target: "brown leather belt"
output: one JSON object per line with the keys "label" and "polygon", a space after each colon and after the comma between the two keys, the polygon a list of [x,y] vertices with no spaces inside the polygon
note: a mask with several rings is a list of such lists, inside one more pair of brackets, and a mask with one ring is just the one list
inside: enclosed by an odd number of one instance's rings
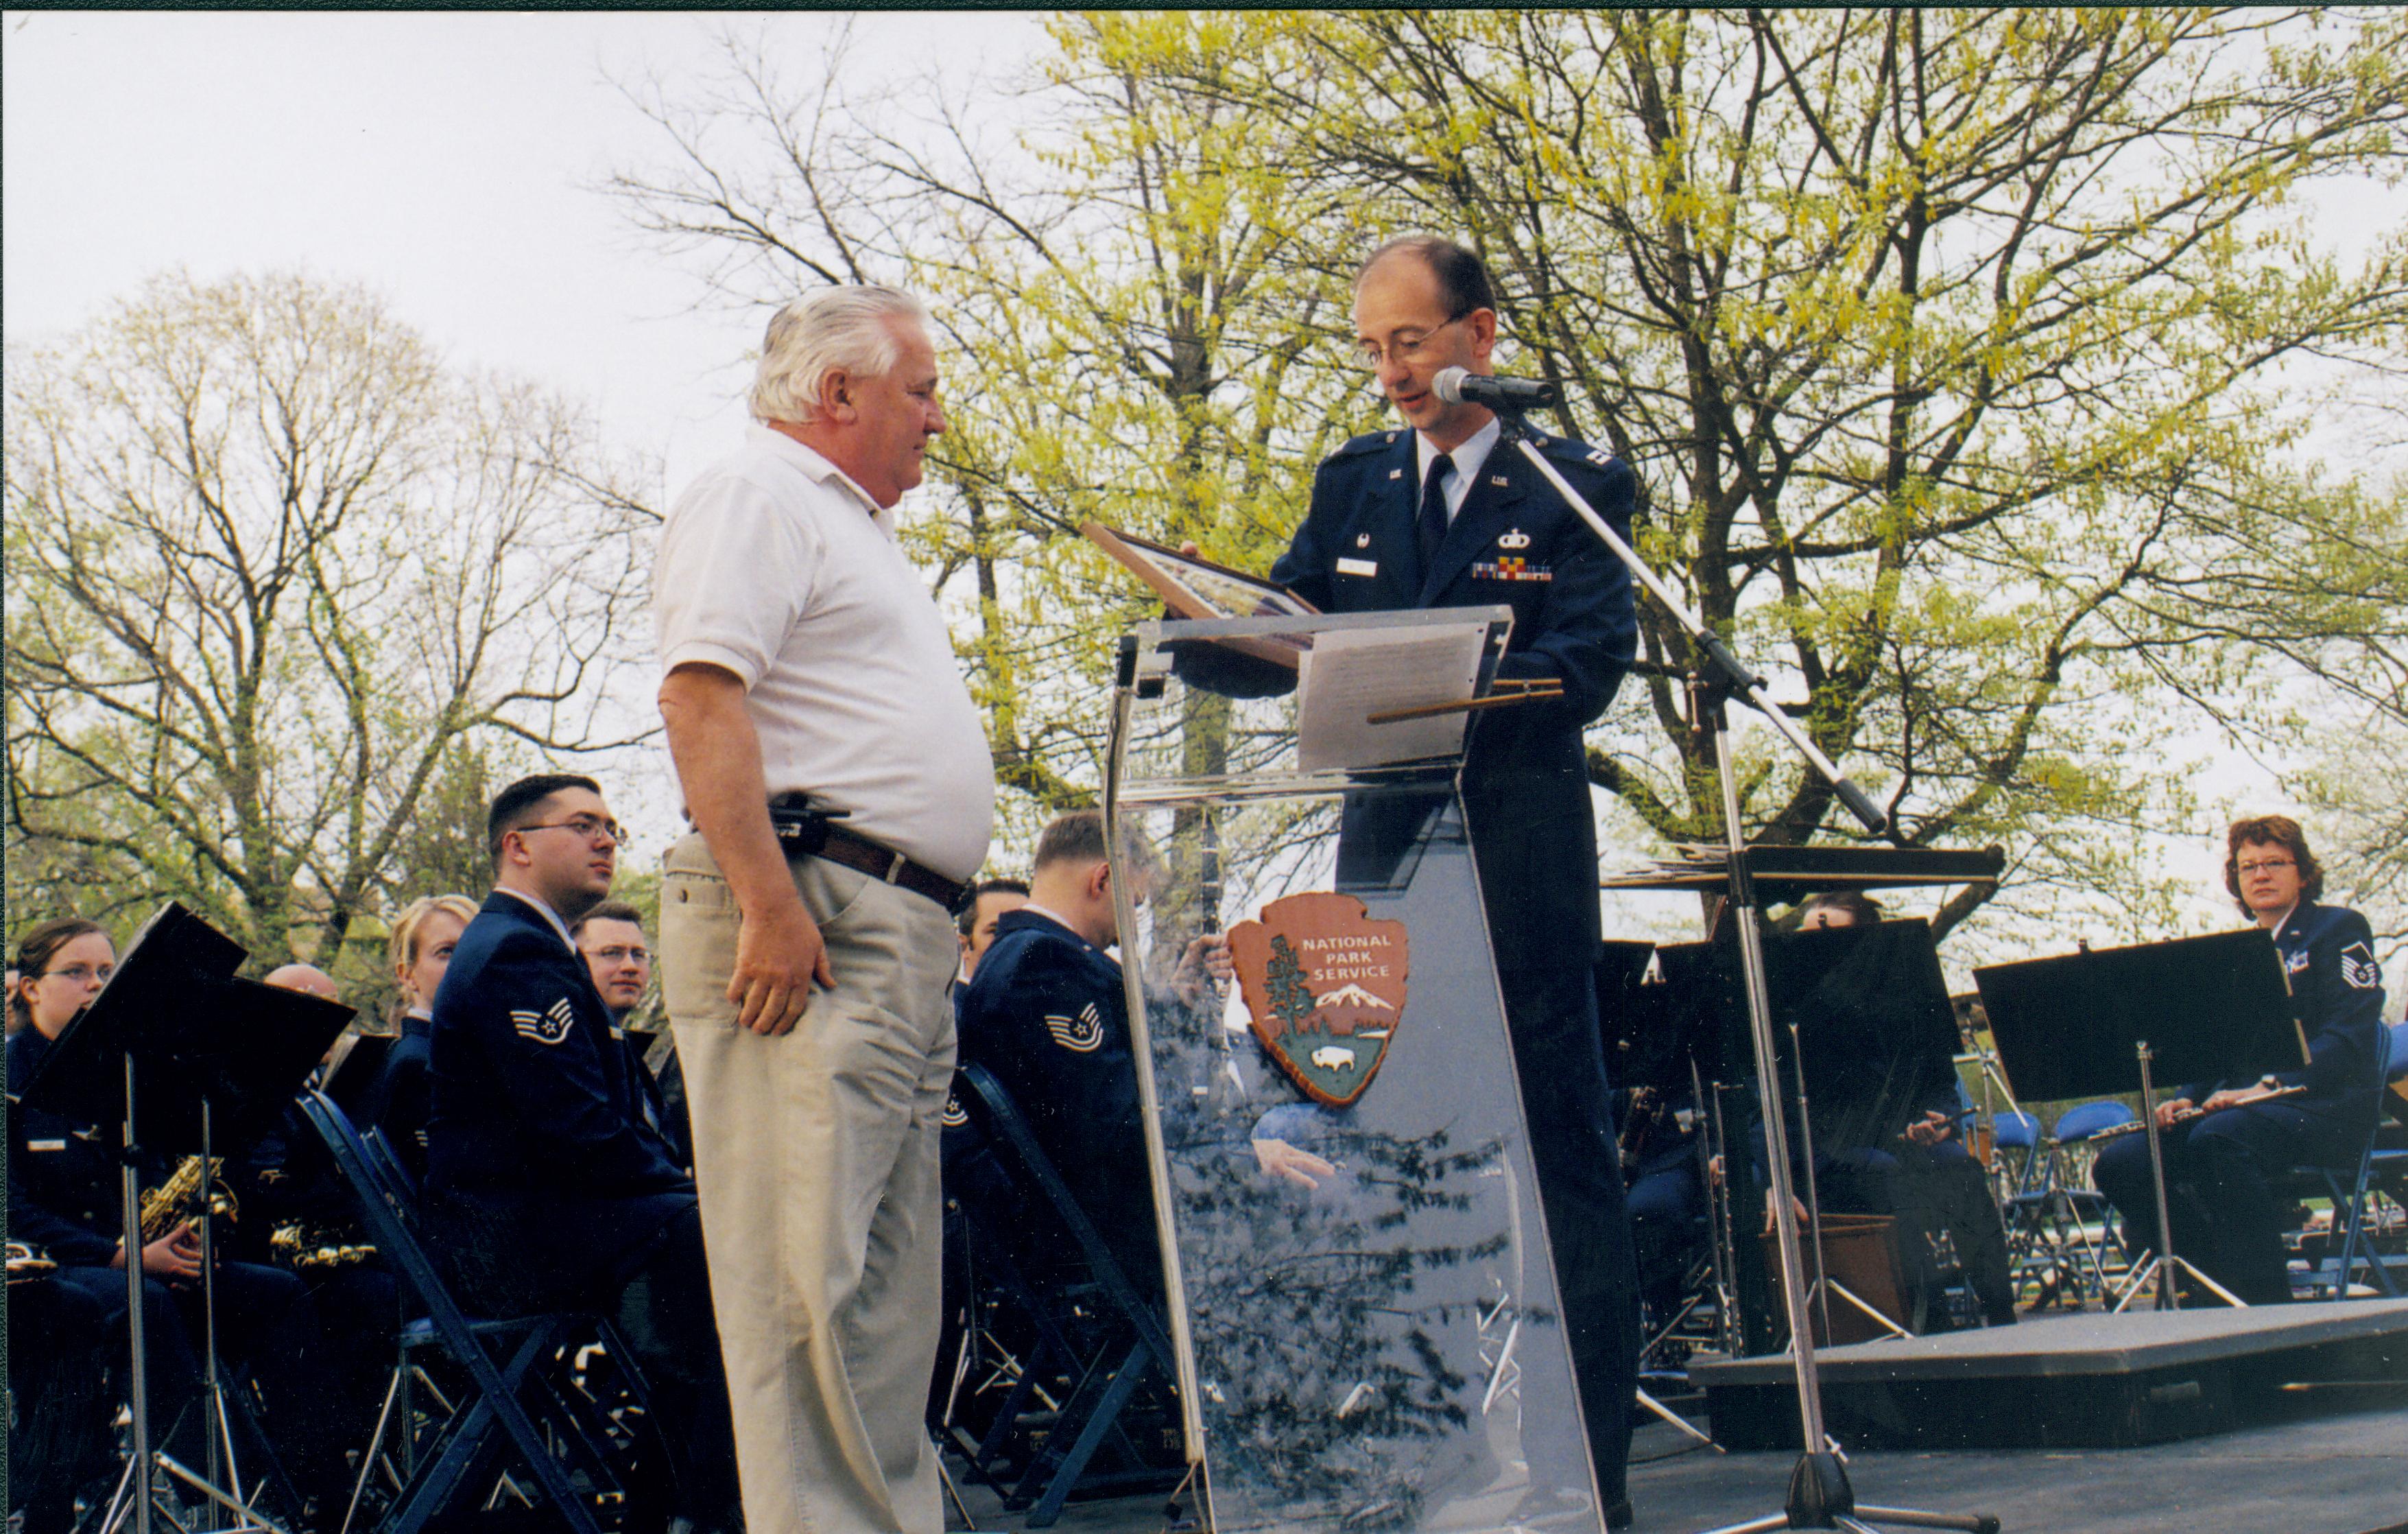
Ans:
{"label": "brown leather belt", "polygon": [[813,855],[854,869],[932,900],[950,914],[957,910],[968,886],[939,874],[879,843],[848,829],[836,820],[817,815],[804,817],[791,802],[771,801],[772,821],[790,860]]}

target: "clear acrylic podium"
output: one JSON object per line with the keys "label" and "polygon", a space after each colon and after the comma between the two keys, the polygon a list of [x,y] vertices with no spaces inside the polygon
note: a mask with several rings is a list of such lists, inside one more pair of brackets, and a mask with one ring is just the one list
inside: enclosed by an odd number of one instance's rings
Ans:
{"label": "clear acrylic podium", "polygon": [[[1455,787],[1461,753],[1369,767],[1304,771],[1297,765],[1295,697],[1267,652],[1340,629],[1485,622],[1479,686],[1486,687],[1510,628],[1510,609],[1149,624],[1123,641],[1106,781],[1125,959],[1188,1455],[1208,1530],[1602,1530],[1477,876]],[[1241,974],[1224,993],[1181,964],[1197,936],[1227,929]],[[1162,866],[1141,891],[1128,833],[1138,832]],[[1259,1010],[1294,1033],[1266,1044],[1252,1022]]]}

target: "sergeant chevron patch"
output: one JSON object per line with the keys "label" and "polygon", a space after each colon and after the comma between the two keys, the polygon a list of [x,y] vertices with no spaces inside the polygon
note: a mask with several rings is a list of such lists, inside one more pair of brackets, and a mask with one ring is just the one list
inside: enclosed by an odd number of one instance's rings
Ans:
{"label": "sergeant chevron patch", "polygon": [[559,1044],[564,1040],[574,1022],[574,1013],[569,998],[564,996],[545,1011],[511,1010],[509,1013],[515,1032],[521,1036],[549,1046]]}
{"label": "sergeant chevron patch", "polygon": [[2340,955],[2340,968],[2344,983],[2354,989],[2370,990],[2380,988],[2381,973],[2369,946],[2363,942],[2356,942],[2344,949]]}
{"label": "sergeant chevron patch", "polygon": [[1075,1053],[1092,1053],[1099,1047],[1103,1039],[1103,1024],[1096,1005],[1090,1001],[1075,1018],[1058,1015],[1047,1015],[1043,1020],[1046,1029],[1057,1044]]}

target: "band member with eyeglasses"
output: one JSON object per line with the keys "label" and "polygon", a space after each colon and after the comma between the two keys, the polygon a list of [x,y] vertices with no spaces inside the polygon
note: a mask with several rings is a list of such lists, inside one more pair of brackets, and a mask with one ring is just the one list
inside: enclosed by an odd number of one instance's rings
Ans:
{"label": "band member with eyeglasses", "polygon": [[[110,1341],[108,1362],[115,1369],[126,1362],[127,1287],[116,1125],[80,1124],[21,1101],[22,1089],[36,1080],[55,1042],[106,984],[116,968],[113,945],[103,927],[74,917],[39,923],[22,934],[16,955],[21,979],[7,1003],[23,1025],[7,1042],[8,1237],[40,1248],[58,1265],[54,1282],[77,1290],[96,1307]],[[255,1377],[267,1406],[266,1427],[299,1493],[324,1511],[349,1487],[340,1430],[351,1417],[328,1387],[329,1349],[317,1309],[301,1280],[272,1267],[232,1259],[222,1251],[213,1276],[221,1361]],[[198,1225],[187,1218],[140,1245],[148,1380],[156,1440],[179,1457],[198,1456],[206,1427],[195,1406],[203,1383],[202,1245]],[[175,1164],[152,1156],[142,1167],[144,1185],[155,1188]]]}
{"label": "band member with eyeglasses", "polygon": [[463,935],[436,995],[431,1033],[426,1217],[472,1312],[501,1316],[589,1309],[613,1315],[646,1374],[678,1466],[676,1512],[703,1529],[740,1527],[727,1402],[695,1189],[658,1125],[644,1115],[639,1066],[616,1037],[616,1023],[566,925],[608,896],[624,834],[592,779],[555,773],[514,781],[494,799],[487,824],[496,885]]}
{"label": "band member with eyeglasses", "polygon": [[996,939],[997,926],[1003,916],[1026,905],[1031,896],[1027,882],[1008,877],[979,881],[955,919],[962,955],[954,990],[957,1007],[973,979],[978,964]]}
{"label": "band member with eyeglasses", "polygon": [[[1561,684],[1562,697],[1482,712],[1470,722],[1461,782],[1594,1467],[1614,1527],[1631,1517],[1624,1494],[1639,1340],[1637,1281],[1590,975],[1600,938],[1596,845],[1583,731],[1611,702],[1636,648],[1636,614],[1628,572],[1511,442],[1485,407],[1440,401],[1432,380],[1448,366],[1490,375],[1499,317],[1489,274],[1476,254],[1440,237],[1415,235],[1381,246],[1357,272],[1354,301],[1356,356],[1403,421],[1348,441],[1316,469],[1307,518],[1268,577],[1329,613],[1506,604],[1515,616],[1499,679]],[[1632,469],[1605,451],[1541,430],[1532,444],[1616,531],[1627,538],[1638,488]],[[1294,681],[1218,654],[1180,673],[1197,685],[1240,695],[1293,686]]]}
{"label": "band member with eyeglasses", "polygon": [[595,906],[570,924],[570,934],[610,1012],[624,1047],[640,1068],[636,1082],[644,1098],[643,1110],[654,1118],[672,1146],[681,1166],[691,1169],[691,1140],[681,1072],[672,1041],[666,1032],[638,1032],[627,1025],[650,987],[653,966],[639,910],[624,901],[609,900]]}
{"label": "band member with eyeglasses", "polygon": [[736,1404],[746,1518],[753,1534],[831,1529],[939,1534],[939,1469],[922,1417],[941,1325],[939,1139],[957,1042],[949,986],[960,962],[953,914],[988,853],[996,787],[987,735],[924,578],[897,542],[894,508],[922,479],[930,440],[946,428],[930,315],[912,294],[867,284],[818,288],[779,309],[764,335],[744,442],[681,494],[663,529],[654,581],[665,730],[693,830],[665,858],[660,939],[664,996],[694,1106],[695,1146]]}
{"label": "band member with eyeglasses", "polygon": [[[2270,814],[2232,822],[2223,881],[2242,910],[2273,937],[2297,1006],[2311,1058],[2304,1069],[2254,1081],[2185,1084],[2157,1107],[2175,1251],[2247,1304],[2281,1303],[2292,1298],[2282,1234],[2282,1207],[2270,1181],[2294,1166],[2354,1167],[2372,1127],[2382,1087],[2381,1029],[2385,993],[2370,925],[2357,910],[2319,904],[2325,876],[2297,821]],[[2157,1246],[2154,1189],[2145,1136],[2128,1136],[2100,1150],[2095,1168],[2095,1185],[2116,1207],[2133,1244]],[[2273,1091],[2303,1085],[2306,1092],[2269,1101]]]}

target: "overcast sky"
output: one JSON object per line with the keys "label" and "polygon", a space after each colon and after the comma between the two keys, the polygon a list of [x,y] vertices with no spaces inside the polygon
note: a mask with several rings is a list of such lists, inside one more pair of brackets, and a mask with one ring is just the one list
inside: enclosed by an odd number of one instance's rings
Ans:
{"label": "overcast sky", "polygon": [[[758,321],[692,308],[697,283],[628,227],[610,200],[590,189],[605,173],[657,152],[653,131],[609,82],[647,71],[695,77],[710,64],[720,30],[732,24],[803,59],[814,55],[841,20],[821,15],[39,13],[7,14],[0,60],[0,234],[7,337],[16,342],[75,327],[161,269],[182,265],[201,279],[289,265],[371,286],[455,361],[523,374],[592,400],[623,446],[666,454],[670,488],[731,443],[744,420],[738,397]],[[864,73],[907,75],[929,65],[931,29],[941,24],[947,58],[1005,68],[1043,42],[1039,16],[960,12],[942,17],[871,14],[855,21],[856,59]]]}

